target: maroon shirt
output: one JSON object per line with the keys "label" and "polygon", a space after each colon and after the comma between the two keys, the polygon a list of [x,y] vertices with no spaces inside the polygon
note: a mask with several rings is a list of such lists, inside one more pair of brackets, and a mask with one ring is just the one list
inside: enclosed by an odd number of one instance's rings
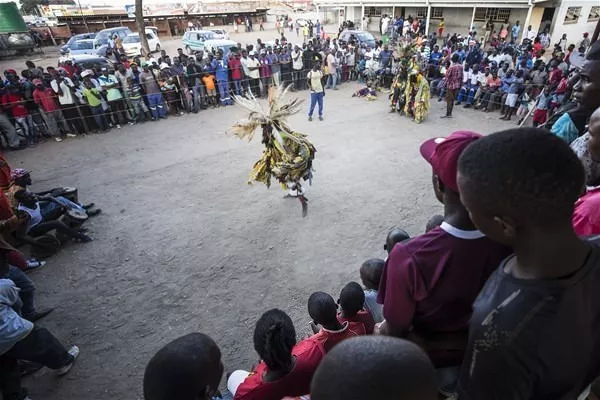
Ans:
{"label": "maroon shirt", "polygon": [[[378,302],[383,304],[383,317],[394,330],[407,332],[411,326],[415,334],[426,339],[437,340],[440,336],[467,333],[472,310],[472,304],[489,276],[505,257],[510,254],[510,249],[492,241],[478,231],[462,231],[444,222],[441,226],[405,242],[396,244],[387,261],[383,271],[378,294]],[[447,358],[461,358],[459,353]]]}

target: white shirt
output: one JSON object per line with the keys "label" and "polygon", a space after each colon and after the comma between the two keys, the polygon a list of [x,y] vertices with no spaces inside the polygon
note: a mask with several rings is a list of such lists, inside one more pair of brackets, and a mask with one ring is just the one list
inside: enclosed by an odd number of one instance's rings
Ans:
{"label": "white shirt", "polygon": [[[58,96],[59,102],[62,105],[70,105],[76,103],[72,93],[70,89],[74,87],[74,85],[70,78],[65,77],[61,83],[60,88],[63,94]],[[51,87],[56,94],[59,90],[59,86],[56,80],[51,80]]]}
{"label": "white shirt", "polygon": [[531,30],[526,31],[526,36],[529,40],[533,41],[537,35],[536,31],[534,31],[533,29]]}
{"label": "white shirt", "polygon": [[26,212],[30,217],[28,221],[27,230],[28,231],[33,227],[37,225],[42,221],[42,217],[40,209],[39,203],[36,202],[36,207],[35,209],[31,209],[21,204],[18,206],[18,210],[20,210]]}
{"label": "white shirt", "polygon": [[292,65],[294,70],[301,70],[303,67],[302,55],[301,51],[296,52],[295,50],[291,53],[292,61]]}
{"label": "white shirt", "polygon": [[247,76],[249,75],[249,71],[247,65],[247,63],[248,57],[244,58],[243,56],[240,60],[244,74]]}
{"label": "white shirt", "polygon": [[253,70],[249,69],[252,67],[259,67],[259,63],[258,59],[255,58],[253,59],[249,57],[247,60],[248,74],[249,78],[254,79],[259,79],[260,77],[259,70],[258,68]]}

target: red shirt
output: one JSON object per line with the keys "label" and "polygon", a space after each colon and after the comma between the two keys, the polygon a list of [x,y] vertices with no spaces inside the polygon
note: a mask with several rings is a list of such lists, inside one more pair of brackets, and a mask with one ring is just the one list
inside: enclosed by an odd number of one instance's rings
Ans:
{"label": "red shirt", "polygon": [[341,314],[338,314],[338,320],[342,323],[346,321],[350,322],[359,323],[363,325],[367,334],[373,334],[374,329],[375,325],[375,322],[370,312],[362,308],[354,317],[346,318],[342,317]]}
{"label": "red shirt", "polygon": [[241,60],[235,57],[231,57],[229,60],[229,68],[231,72],[232,79],[237,80],[242,79],[241,64]]}
{"label": "red shirt", "polygon": [[[22,95],[11,93],[7,93],[3,95],[1,101],[6,110],[9,110],[14,118],[25,117],[29,115],[28,111],[23,103],[17,103],[23,101]],[[9,108],[10,105],[13,105],[13,107]]]}
{"label": "red shirt", "polygon": [[575,203],[575,208],[572,221],[575,232],[580,236],[600,234],[600,187],[597,187],[590,190]]}
{"label": "red shirt", "polygon": [[56,111],[60,109],[56,100],[55,94],[52,89],[48,88],[41,90],[36,88],[33,93],[33,98],[36,104],[41,105],[44,111],[49,112]]}
{"label": "red shirt", "polygon": [[542,49],[543,47],[541,43],[542,42],[537,42],[533,44],[533,50],[535,55],[537,56]]}
{"label": "red shirt", "polygon": [[279,400],[286,396],[300,396],[310,392],[310,385],[312,377],[315,371],[325,354],[323,347],[319,342],[310,339],[306,339],[296,344],[291,352],[296,358],[295,364],[289,373],[276,381],[268,382],[264,382],[262,378],[267,370],[266,364],[262,362],[256,367],[249,377],[242,382],[235,393],[234,400]]}
{"label": "red shirt", "polygon": [[[378,302],[383,305],[383,315],[389,325],[396,331],[407,331],[412,327],[415,334],[433,340],[467,332],[472,311],[472,304],[487,279],[505,257],[511,253],[510,249],[492,241],[478,231],[462,231],[444,222],[441,226],[403,243],[396,244],[389,257],[383,270],[378,293]],[[459,350],[453,357],[461,358]]]}
{"label": "red shirt", "polygon": [[463,81],[463,68],[461,64],[453,64],[447,69],[445,77],[448,90],[449,89],[460,89],[462,85]]}
{"label": "red shirt", "polygon": [[310,337],[310,339],[320,342],[323,346],[325,352],[329,352],[334,346],[345,339],[366,334],[366,330],[364,325],[360,323],[343,322],[343,328],[337,331],[333,331],[323,328],[316,334]]}

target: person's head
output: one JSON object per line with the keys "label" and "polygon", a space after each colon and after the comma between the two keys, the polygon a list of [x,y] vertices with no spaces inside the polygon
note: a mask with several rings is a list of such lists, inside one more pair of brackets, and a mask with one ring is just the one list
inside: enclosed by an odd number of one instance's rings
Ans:
{"label": "person's head", "polygon": [[224,369],[221,359],[221,353],[216,343],[207,335],[200,333],[191,333],[174,340],[167,344],[154,355],[146,367],[143,382],[144,400],[169,400],[173,399],[202,400],[209,400],[218,392],[218,388]]}
{"label": "person's head", "polygon": [[568,51],[571,52],[575,49],[575,44],[570,44],[567,48]]}
{"label": "person's head", "polygon": [[452,205],[455,207],[462,207],[458,194],[457,175],[458,160],[461,154],[467,147],[481,138],[480,134],[470,131],[458,131],[445,138],[435,138],[425,141],[420,148],[420,152],[423,157],[432,167],[432,179],[434,191],[437,199],[445,205]]}
{"label": "person's head", "polygon": [[[588,141],[588,148],[594,160],[600,160],[600,106],[592,114],[590,118],[589,123],[588,131],[590,138]],[[600,185],[600,182],[587,182],[588,185],[592,186],[596,186]]]}
{"label": "person's head", "polygon": [[516,71],[515,74],[515,75],[517,78],[521,78],[523,75],[523,71],[524,70],[520,69]]}
{"label": "person's head", "polygon": [[254,348],[260,357],[271,371],[288,371],[292,368],[293,360],[291,352],[296,342],[296,334],[294,326],[289,316],[284,312],[278,309],[273,309],[264,313],[256,323],[254,334]]}
{"label": "person's head", "polygon": [[127,84],[129,85],[133,84],[134,81],[132,77],[130,76],[129,75],[126,79]]}
{"label": "person's head", "polygon": [[333,298],[329,294],[322,292],[315,292],[309,297],[308,304],[308,312],[315,324],[319,324],[325,327],[334,326],[337,324],[337,306]]}
{"label": "person's head", "polygon": [[568,34],[564,33],[563,32],[562,39],[567,39],[567,35]]}
{"label": "person's head", "polygon": [[515,24],[517,26],[519,26],[520,22],[518,19]]}
{"label": "person's head", "polygon": [[545,66],[544,63],[540,63],[538,66],[538,71],[543,72],[545,70]]}
{"label": "person's head", "polygon": [[514,73],[514,70],[510,69],[507,72],[506,70],[506,75],[507,77],[511,77]]}
{"label": "person's head", "polygon": [[315,61],[313,67],[313,71],[318,71],[321,67],[321,63],[319,61]]}
{"label": "person's head", "polygon": [[389,254],[391,253],[396,243],[402,242],[411,239],[409,235],[406,231],[402,229],[397,227],[393,227],[388,233],[384,246],[384,250]]}
{"label": "person's head", "polygon": [[250,50],[249,57],[252,59],[254,59],[256,55],[256,53],[253,49],[251,52]]}
{"label": "person's head", "polygon": [[138,68],[138,64],[134,62],[130,64],[130,69],[131,67],[132,72],[137,73],[139,71]]}
{"label": "person's head", "polygon": [[354,317],[359,311],[363,309],[365,298],[364,292],[361,286],[356,282],[350,282],[341,290],[340,295],[338,302],[339,305],[342,310],[344,317],[349,318]]}
{"label": "person's head", "polygon": [[347,339],[335,346],[322,360],[312,379],[310,392],[312,400],[352,400],[375,399],[415,400],[437,400],[437,387],[435,370],[427,355],[415,344],[405,340],[387,336],[371,335]]}
{"label": "person's head", "polygon": [[16,168],[11,170],[11,181],[15,183],[15,184],[19,186],[24,187],[31,185],[32,183],[30,172],[30,171],[20,168]]}
{"label": "person's head", "polygon": [[563,140],[542,129],[532,128],[522,128],[503,131],[484,137],[470,145],[460,157],[458,169],[458,185],[462,201],[469,212],[473,222],[485,235],[498,242],[513,246],[533,234],[554,232],[558,229],[570,229],[574,203],[582,192],[584,184],[584,171],[581,163],[575,154]]}
{"label": "person's head", "polygon": [[378,290],[380,281],[384,266],[385,266],[385,261],[381,259],[371,259],[364,261],[360,268],[360,274],[361,280],[365,288],[373,290]]}
{"label": "person's head", "polygon": [[458,63],[460,58],[458,54],[457,55],[456,53],[452,55],[451,60],[454,63]]}
{"label": "person's head", "polygon": [[34,79],[32,82],[36,89],[40,90],[44,90],[44,84],[42,80],[40,79]]}
{"label": "person's head", "polygon": [[473,64],[472,66],[472,70],[475,74],[476,73],[479,71],[479,64]]}
{"label": "person's head", "polygon": [[581,68],[579,80],[573,87],[573,96],[577,102],[588,110],[592,111],[599,107],[600,107],[600,42],[595,42],[591,47]]}
{"label": "person's head", "polygon": [[121,74],[125,74],[126,72],[125,66],[123,64],[119,64],[117,68],[117,69]]}

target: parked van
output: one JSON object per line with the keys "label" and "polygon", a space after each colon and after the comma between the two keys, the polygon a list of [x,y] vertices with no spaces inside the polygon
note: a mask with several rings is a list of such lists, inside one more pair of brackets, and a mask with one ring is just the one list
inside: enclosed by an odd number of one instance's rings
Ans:
{"label": "parked van", "polygon": [[214,39],[214,32],[206,30],[191,30],[186,32],[185,32],[182,39],[184,47],[188,54],[193,54],[195,51],[204,50],[204,41]]}

